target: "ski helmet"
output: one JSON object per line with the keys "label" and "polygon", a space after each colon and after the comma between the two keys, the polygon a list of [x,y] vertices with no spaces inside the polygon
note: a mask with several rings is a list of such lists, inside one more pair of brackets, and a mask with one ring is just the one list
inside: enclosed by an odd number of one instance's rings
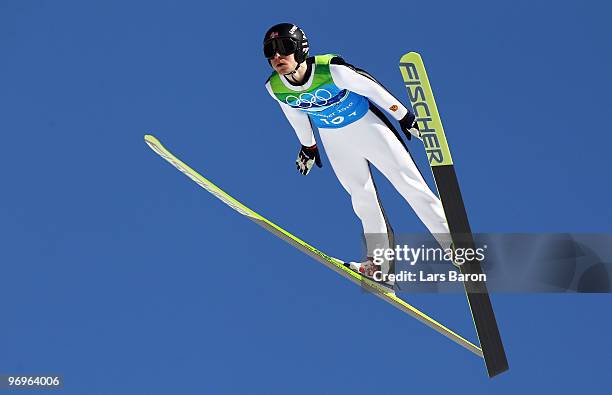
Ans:
{"label": "ski helmet", "polygon": [[293,53],[298,66],[305,61],[308,56],[309,47],[307,38],[303,30],[291,23],[281,23],[272,27],[266,32],[263,43],[264,56],[268,59],[274,57],[276,53],[283,56],[287,56]]}

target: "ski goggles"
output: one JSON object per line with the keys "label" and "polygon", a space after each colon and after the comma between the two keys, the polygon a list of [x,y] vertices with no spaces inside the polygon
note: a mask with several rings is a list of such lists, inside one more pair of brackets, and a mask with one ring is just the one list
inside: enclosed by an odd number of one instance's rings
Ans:
{"label": "ski goggles", "polygon": [[265,41],[263,46],[264,56],[269,59],[273,58],[277,52],[280,56],[287,56],[296,52],[298,48],[298,43],[296,39],[290,38],[276,38]]}

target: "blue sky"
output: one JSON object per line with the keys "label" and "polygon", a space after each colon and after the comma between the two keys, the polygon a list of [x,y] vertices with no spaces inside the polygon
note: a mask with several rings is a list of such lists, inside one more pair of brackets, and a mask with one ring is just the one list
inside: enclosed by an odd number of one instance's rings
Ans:
{"label": "blue sky", "polygon": [[[360,249],[360,225],[326,158],[307,178],[297,174],[293,163],[299,146],[293,131],[263,87],[270,70],[261,53],[261,36],[270,25],[283,21],[297,22],[308,33],[313,53],[338,53],[375,76],[397,96],[406,99],[396,62],[410,50],[422,53],[444,123],[473,230],[480,232],[610,232],[609,131],[609,91],[612,87],[609,6],[598,2],[373,2],[280,4],[268,2],[4,1],[0,3],[0,131],[2,138],[0,211],[2,324],[0,328],[0,373],[56,373],[65,376],[65,394],[180,394],[447,393],[468,386],[473,393],[572,392],[605,393],[612,354],[609,295],[493,295],[493,299],[512,370],[491,381],[478,358],[351,284],[231,211],[153,154],[142,141],[145,133],[155,134],[177,155],[250,207],[332,255],[354,259]],[[476,339],[465,298],[460,295],[410,295],[411,302],[471,339]],[[396,231],[417,232],[425,230],[404,201],[378,173],[377,182],[387,212]],[[367,345],[375,333],[393,338],[393,350],[385,351]],[[417,162],[431,181],[421,146],[413,141],[409,145]]]}

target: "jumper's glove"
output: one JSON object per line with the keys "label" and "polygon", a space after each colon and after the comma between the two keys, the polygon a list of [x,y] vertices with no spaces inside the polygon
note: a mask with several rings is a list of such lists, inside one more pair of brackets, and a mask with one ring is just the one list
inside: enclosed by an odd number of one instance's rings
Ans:
{"label": "jumper's glove", "polygon": [[400,127],[405,134],[408,140],[411,140],[411,137],[414,136],[422,140],[421,133],[419,130],[416,120],[415,115],[408,111],[408,113],[399,121]]}
{"label": "jumper's glove", "polygon": [[307,175],[315,163],[320,169],[322,166],[322,164],[319,152],[317,147],[315,143],[315,145],[308,147],[302,145],[301,149],[296,160],[297,170],[303,175]]}

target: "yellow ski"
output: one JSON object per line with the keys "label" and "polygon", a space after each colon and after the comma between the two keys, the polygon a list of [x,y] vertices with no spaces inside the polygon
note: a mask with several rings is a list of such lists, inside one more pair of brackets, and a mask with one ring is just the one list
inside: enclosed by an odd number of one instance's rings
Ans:
{"label": "yellow ski", "polygon": [[[447,220],[454,245],[461,248],[474,248],[474,241],[451,157],[449,148],[429,80],[422,59],[417,52],[409,52],[401,57],[399,66],[406,89],[414,111],[438,192]],[[470,308],[483,353],[488,375],[492,377],[508,370],[509,366],[494,313],[485,282],[465,281],[464,285]],[[460,266],[461,274],[482,274],[482,269],[478,261],[474,260]]]}
{"label": "yellow ski", "polygon": [[244,205],[232,197],[180,160],[164,147],[158,139],[151,135],[145,135],[145,141],[151,149],[199,185],[236,211],[253,221],[267,230],[346,278],[370,291],[383,300],[399,309],[477,355],[483,358],[482,349],[398,297],[388,286],[371,280],[345,266],[344,262],[336,258],[329,256],[268,220]]}

